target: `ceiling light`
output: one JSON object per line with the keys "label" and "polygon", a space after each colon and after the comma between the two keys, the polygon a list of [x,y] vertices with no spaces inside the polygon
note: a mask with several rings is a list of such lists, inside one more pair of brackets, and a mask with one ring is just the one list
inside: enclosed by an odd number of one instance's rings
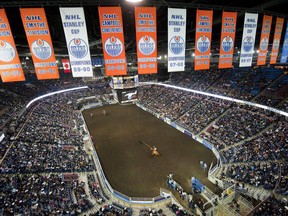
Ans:
{"label": "ceiling light", "polygon": [[137,2],[141,2],[143,0],[125,0],[128,2],[137,3]]}

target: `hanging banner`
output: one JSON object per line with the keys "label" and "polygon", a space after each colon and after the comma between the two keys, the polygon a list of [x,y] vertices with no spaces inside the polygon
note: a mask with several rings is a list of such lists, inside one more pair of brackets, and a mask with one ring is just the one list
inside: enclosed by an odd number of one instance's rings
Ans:
{"label": "hanging banner", "polygon": [[272,16],[270,16],[264,15],[263,20],[261,34],[259,48],[259,52],[257,61],[257,65],[265,65],[266,63],[266,59],[268,47],[270,34],[272,21]]}
{"label": "hanging banner", "polygon": [[16,48],[14,40],[6,14],[4,9],[0,9],[0,73],[2,81],[4,82],[25,81],[25,79],[22,67],[21,68],[21,63]]}
{"label": "hanging banner", "polygon": [[257,28],[258,14],[249,13],[245,13],[244,23],[243,32],[241,49],[240,60],[240,67],[247,67],[252,65],[252,60],[254,51],[255,37]]}
{"label": "hanging banner", "polygon": [[280,63],[287,63],[288,51],[288,21],[286,25],[286,30],[285,34],[284,41],[282,49],[282,53],[280,61]]}
{"label": "hanging banner", "polygon": [[282,18],[277,17],[276,22],[276,24],[274,34],[272,49],[271,53],[270,64],[276,64],[276,61],[278,56],[278,52],[280,45],[281,36],[284,22],[284,19]]}
{"label": "hanging banner", "polygon": [[38,80],[53,79],[59,79],[59,74],[57,65],[54,53],[52,41],[50,35],[49,29],[44,8],[20,8],[21,17],[30,49],[31,55],[33,60],[36,73]]}
{"label": "hanging banner", "polygon": [[72,70],[72,77],[93,77],[93,73],[90,54],[88,37],[87,36],[87,32],[85,18],[84,11],[82,7],[77,7],[75,8],[59,8],[60,12],[66,40],[67,48],[68,48],[69,58]]}
{"label": "hanging banner", "polygon": [[100,24],[104,57],[106,75],[109,76],[126,75],[127,73],[126,57],[125,53],[124,34],[123,29],[122,14],[121,7],[98,7]]}
{"label": "hanging banner", "polygon": [[213,11],[207,10],[197,10],[196,19],[196,24],[195,53],[195,62],[194,60],[195,67],[194,65],[195,70],[202,70],[209,69],[210,67],[210,51],[211,43],[212,29],[213,15]]}
{"label": "hanging banner", "polygon": [[70,62],[69,64],[69,59],[62,59],[62,61],[63,69],[64,73],[71,73]]}
{"label": "hanging banner", "polygon": [[182,9],[168,8],[168,62],[168,72],[185,71],[185,54],[186,34],[186,9]]}
{"label": "hanging banner", "polygon": [[219,63],[218,67],[221,68],[232,68],[233,59],[234,47],[235,36],[236,26],[237,16],[237,12],[227,12],[223,11],[222,18],[222,23],[221,38],[220,43],[221,45],[220,50]]}
{"label": "hanging banner", "polygon": [[156,13],[156,7],[135,7],[135,14],[136,36],[137,49],[138,67],[138,74],[152,74],[157,73],[157,36]]}

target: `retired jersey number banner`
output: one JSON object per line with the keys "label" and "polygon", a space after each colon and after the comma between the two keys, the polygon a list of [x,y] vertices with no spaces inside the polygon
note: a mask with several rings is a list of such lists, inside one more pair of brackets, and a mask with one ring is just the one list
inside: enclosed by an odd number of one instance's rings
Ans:
{"label": "retired jersey number banner", "polygon": [[89,46],[84,11],[82,7],[77,7],[75,8],[60,8],[60,12],[66,40],[72,72],[72,77],[92,77],[93,75]]}
{"label": "retired jersey number banner", "polygon": [[33,61],[37,77],[39,80],[52,79],[59,79],[59,74],[55,56],[54,53],[52,41],[50,35],[49,29],[44,8],[20,8],[21,16],[25,31]]}
{"label": "retired jersey number banner", "polygon": [[211,10],[197,10],[196,19],[196,24],[195,53],[195,70],[200,70],[209,69],[210,67],[210,51],[211,43],[212,29],[213,15],[213,11]]}
{"label": "retired jersey number banner", "polygon": [[25,79],[22,67],[21,68],[21,63],[17,52],[14,40],[10,27],[6,14],[4,9],[0,9],[0,73],[2,81],[4,82],[25,81]]}
{"label": "retired jersey number banner", "polygon": [[237,16],[237,12],[227,12],[223,11],[222,18],[222,26],[220,43],[221,45],[220,50],[219,63],[218,67],[221,68],[232,68],[233,58],[234,47],[235,35]]}
{"label": "retired jersey number banner", "polygon": [[280,61],[280,63],[287,63],[288,51],[288,23],[287,21],[285,34],[284,41],[282,49],[282,53]]}
{"label": "retired jersey number banner", "polygon": [[108,76],[126,75],[127,73],[126,58],[125,54],[124,35],[123,29],[122,14],[121,7],[98,7],[100,22],[103,49],[106,74]]}
{"label": "retired jersey number banner", "polygon": [[180,9],[168,8],[168,72],[184,71],[185,69],[185,54],[186,34],[186,9]]}
{"label": "retired jersey number banner", "polygon": [[252,61],[254,50],[255,39],[256,33],[257,28],[258,14],[249,13],[245,13],[244,23],[243,32],[241,49],[240,60],[240,67],[247,67],[252,65]]}
{"label": "retired jersey number banner", "polygon": [[271,53],[270,64],[276,64],[277,56],[278,56],[278,52],[280,44],[281,37],[284,21],[284,19],[282,18],[277,17],[276,22],[276,24],[274,34],[272,49]]}
{"label": "retired jersey number banner", "polygon": [[264,15],[263,20],[261,34],[259,48],[259,52],[257,61],[257,65],[265,65],[266,63],[266,59],[268,47],[270,34],[272,21],[272,16],[270,16]]}
{"label": "retired jersey number banner", "polygon": [[138,67],[138,74],[152,74],[157,73],[157,34],[156,27],[157,29],[156,20],[156,7],[135,7],[135,14],[136,36],[137,49]]}

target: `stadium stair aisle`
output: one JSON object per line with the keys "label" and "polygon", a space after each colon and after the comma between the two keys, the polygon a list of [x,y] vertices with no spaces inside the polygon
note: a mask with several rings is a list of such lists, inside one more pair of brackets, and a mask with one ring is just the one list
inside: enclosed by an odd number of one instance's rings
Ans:
{"label": "stadium stair aisle", "polygon": [[[224,112],[215,119],[202,130],[197,134],[198,137],[201,133],[205,133],[208,128],[212,126],[221,118],[225,115],[227,114],[227,112],[232,108],[228,107]],[[226,146],[226,145],[223,141],[222,143]],[[211,133],[210,135],[212,136]],[[208,139],[207,141],[209,141]]]}

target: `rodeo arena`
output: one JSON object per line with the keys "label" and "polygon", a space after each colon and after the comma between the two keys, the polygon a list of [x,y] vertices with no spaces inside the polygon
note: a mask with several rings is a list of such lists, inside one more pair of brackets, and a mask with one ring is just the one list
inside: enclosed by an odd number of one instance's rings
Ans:
{"label": "rodeo arena", "polygon": [[0,216],[133,216],[185,216],[288,216],[288,4],[287,0],[260,0],[248,1],[226,0],[219,1],[191,0],[73,0],[13,1],[2,0],[0,6]]}

